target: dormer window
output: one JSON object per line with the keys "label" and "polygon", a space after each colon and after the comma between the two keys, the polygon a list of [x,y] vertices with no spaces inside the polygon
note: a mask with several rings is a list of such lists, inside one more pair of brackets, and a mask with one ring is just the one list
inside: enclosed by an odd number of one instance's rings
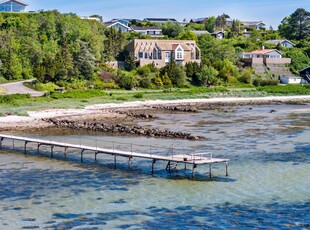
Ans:
{"label": "dormer window", "polygon": [[181,46],[177,46],[179,47],[177,48],[175,54],[176,52],[175,59],[178,60],[183,60],[184,58],[184,51]]}

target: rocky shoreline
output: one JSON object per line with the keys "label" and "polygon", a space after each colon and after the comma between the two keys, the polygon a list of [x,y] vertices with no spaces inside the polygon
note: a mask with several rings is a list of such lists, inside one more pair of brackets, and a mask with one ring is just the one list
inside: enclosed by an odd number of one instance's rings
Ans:
{"label": "rocky shoreline", "polygon": [[162,130],[155,128],[147,128],[139,126],[129,126],[118,124],[115,125],[111,124],[107,124],[100,122],[87,122],[73,121],[61,119],[56,119],[50,118],[52,119],[41,119],[44,121],[52,124],[58,128],[67,128],[75,130],[93,131],[97,132],[110,133],[120,133],[127,134],[140,135],[149,137],[172,138],[191,140],[200,140],[204,138],[202,137],[193,135],[189,133],[182,132],[178,132],[167,130]]}

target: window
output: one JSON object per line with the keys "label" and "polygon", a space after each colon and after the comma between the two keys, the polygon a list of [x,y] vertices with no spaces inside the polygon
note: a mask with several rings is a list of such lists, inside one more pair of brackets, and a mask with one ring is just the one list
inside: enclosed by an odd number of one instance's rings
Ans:
{"label": "window", "polygon": [[138,58],[141,59],[143,58],[143,52],[138,52]]}
{"label": "window", "polygon": [[182,60],[183,58],[183,49],[179,46],[176,51],[176,60]]}

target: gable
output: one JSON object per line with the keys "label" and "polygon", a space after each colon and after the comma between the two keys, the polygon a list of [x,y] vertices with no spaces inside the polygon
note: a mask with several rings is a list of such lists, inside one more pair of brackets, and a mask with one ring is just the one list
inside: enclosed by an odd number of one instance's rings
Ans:
{"label": "gable", "polygon": [[21,5],[26,6],[27,6],[29,5],[21,1],[17,0],[6,0],[4,1],[0,1],[0,5],[8,2],[14,2]]}

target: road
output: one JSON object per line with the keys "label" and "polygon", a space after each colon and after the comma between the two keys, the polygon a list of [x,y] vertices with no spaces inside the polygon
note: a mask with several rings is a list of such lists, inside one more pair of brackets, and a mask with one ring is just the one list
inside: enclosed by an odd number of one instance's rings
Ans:
{"label": "road", "polygon": [[30,82],[34,80],[27,80],[25,81],[14,82],[2,84],[1,83],[0,87],[4,89],[7,95],[8,94],[29,94],[33,97],[36,97],[44,95],[44,92],[36,91],[23,85],[26,82]]}

